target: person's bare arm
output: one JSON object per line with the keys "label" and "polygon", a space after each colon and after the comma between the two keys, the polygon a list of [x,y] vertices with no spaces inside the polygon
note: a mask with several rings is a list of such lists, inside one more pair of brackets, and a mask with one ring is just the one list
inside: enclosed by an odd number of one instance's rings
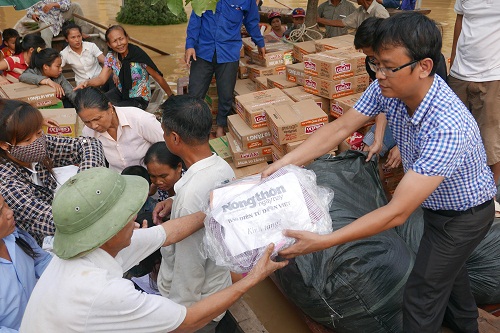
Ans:
{"label": "person's bare arm", "polygon": [[105,59],[105,58],[104,54],[100,54],[97,58],[98,62],[102,65],[104,65]]}
{"label": "person's bare arm", "polygon": [[455,23],[454,32],[453,38],[451,55],[450,60],[450,66],[452,66],[456,55],[456,51],[458,39],[462,30],[462,27],[463,15],[459,14],[457,14]]}
{"label": "person's bare arm", "polygon": [[96,77],[81,83],[76,87],[75,86],[74,90],[82,89],[86,87],[92,86],[93,87],[99,87],[105,84],[109,78],[112,74],[113,73],[111,68],[107,67],[103,67],[100,74]]}
{"label": "person's bare arm", "polygon": [[160,225],[164,228],[166,233],[167,237],[164,244],[161,246],[167,246],[178,242],[189,236],[203,227],[204,225],[203,220],[204,222],[205,215],[202,211],[188,215],[170,220]]}
{"label": "person's bare arm", "polygon": [[152,213],[153,219],[154,224],[158,225],[162,223],[163,222],[163,218],[168,215],[171,211],[173,203],[173,197],[172,197],[167,198],[167,199],[157,203]]}
{"label": "person's bare arm", "polygon": [[280,262],[273,262],[270,257],[275,245],[269,245],[264,254],[255,267],[251,270],[247,276],[232,285],[197,302],[188,308],[186,316],[183,322],[177,329],[171,332],[182,333],[193,332],[203,327],[216,317],[226,310],[242,296],[247,291],[276,270],[281,268],[287,265],[288,261]]}
{"label": "person's bare arm", "polygon": [[308,232],[287,230],[284,234],[289,237],[297,238],[295,244],[279,253],[282,257],[290,258],[322,250],[337,245],[371,236],[404,223],[410,215],[439,185],[443,181],[444,177],[438,176],[425,176],[409,170],[396,189],[392,199],[388,204],[373,211],[361,217],[350,224],[330,234],[324,235],[320,235]]}
{"label": "person's bare arm", "polygon": [[371,159],[374,154],[379,154],[382,148],[383,144],[384,134],[387,123],[387,119],[385,115],[386,114],[381,113],[375,117],[375,124],[374,141],[372,145],[368,148],[368,154],[366,160],[367,162]]}
{"label": "person's bare arm", "polygon": [[317,17],[317,22],[318,24],[322,24],[326,26],[341,27],[341,28],[345,27],[345,25],[342,20],[332,20],[324,18]]}
{"label": "person's bare arm", "polygon": [[152,68],[148,66],[146,68],[147,71],[155,80],[165,92],[168,95],[166,96],[170,96],[173,94],[171,89],[166,81],[163,76],[162,76]]}
{"label": "person's bare arm", "polygon": [[325,125],[314,133],[304,142],[297,148],[272,164],[263,171],[262,176],[267,177],[283,166],[290,164],[298,165],[299,166],[326,153],[339,144],[357,129],[366,123],[370,118],[353,109],[349,109],[343,116],[332,122]]}

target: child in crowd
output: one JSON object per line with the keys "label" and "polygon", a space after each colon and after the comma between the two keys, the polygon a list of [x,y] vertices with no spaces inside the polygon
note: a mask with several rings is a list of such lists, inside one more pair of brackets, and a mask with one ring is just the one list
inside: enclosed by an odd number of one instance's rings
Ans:
{"label": "child in crowd", "polygon": [[[63,34],[68,45],[61,51],[62,65],[63,68],[66,64],[70,65],[75,75],[76,86],[85,81],[98,76],[101,72],[102,68],[99,64],[104,64],[105,57],[100,49],[94,43],[83,41],[82,36],[82,31],[81,27],[73,23],[69,23],[63,27]],[[106,91],[110,89],[105,89]]]}
{"label": "child in crowd", "polygon": [[45,43],[41,36],[30,34],[23,37],[17,37],[15,43],[15,50],[14,55],[7,57],[2,61],[0,61],[0,70],[4,70],[3,74],[8,81],[12,83],[19,82],[19,77],[29,66],[32,53],[36,50],[45,48]]}
{"label": "child in crowd", "polygon": [[[151,180],[149,176],[148,171],[143,166],[139,165],[135,165],[124,168],[121,173],[123,175],[132,175],[141,177],[147,180],[151,189]],[[139,211],[138,216],[142,214],[149,213],[151,214],[156,204],[155,200],[150,196],[155,193],[150,189],[147,200]]]}
{"label": "child in crowd", "polygon": [[3,30],[2,37],[2,44],[0,47],[1,52],[0,53],[0,59],[3,59],[7,57],[11,56],[15,54],[15,45],[17,37],[19,37],[19,33],[14,29],[10,28]]}
{"label": "child in crowd", "polygon": [[289,38],[292,31],[298,29],[300,29],[305,22],[306,11],[302,8],[298,7],[300,8],[295,8],[292,13],[292,21],[293,21],[292,25],[288,27],[288,28],[284,33],[284,37]]}
{"label": "child in crowd", "polygon": [[24,72],[19,78],[20,81],[30,84],[43,85],[47,85],[55,89],[57,98],[61,99],[65,108],[74,107],[73,104],[75,96],[75,93],[72,86],[62,74],[62,60],[59,52],[51,48],[45,49],[37,49],[32,55],[29,69]]}
{"label": "child in crowd", "polygon": [[38,279],[42,274],[53,257],[47,252],[43,251],[33,238],[25,231],[16,229],[13,212],[9,207],[0,194],[0,273],[1,278],[0,291],[0,332],[17,332],[20,326],[22,318],[30,296]]}
{"label": "child in crowd", "polygon": [[285,30],[282,24],[281,18],[281,14],[277,12],[271,12],[268,16],[269,23],[271,26],[271,32],[269,32],[266,36],[266,42],[274,40],[279,40],[283,38]]}

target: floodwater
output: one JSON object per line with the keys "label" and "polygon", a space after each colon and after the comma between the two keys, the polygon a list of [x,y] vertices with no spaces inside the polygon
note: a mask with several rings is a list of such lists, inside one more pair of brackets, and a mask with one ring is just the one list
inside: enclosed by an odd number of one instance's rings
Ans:
{"label": "floodwater", "polygon": [[[173,87],[179,78],[188,75],[187,68],[183,61],[186,24],[166,26],[141,26],[125,25],[128,34],[142,42],[171,54],[170,56],[162,56],[143,47],[164,74],[167,80]],[[306,333],[311,332],[301,318],[297,309],[279,292],[270,279],[266,279],[243,297],[247,301],[269,333]],[[454,0],[422,0],[422,8],[429,8],[433,11],[428,16],[443,26],[443,54],[450,55],[453,35],[453,29],[456,15],[453,10]],[[86,17],[105,26],[116,24],[115,18],[123,0],[79,0]],[[24,15],[24,11],[17,12],[10,8],[2,8],[0,10],[0,28],[3,29],[14,26],[18,19]],[[282,0],[281,2],[290,7],[306,7],[307,0]],[[277,1],[265,0],[265,6],[282,7]],[[186,6],[188,18],[192,7]]]}
{"label": "floodwater", "polygon": [[[170,56],[163,56],[143,47],[164,74],[165,78],[172,86],[176,84],[178,77],[188,76],[188,70],[183,60],[186,31],[187,24],[164,26],[142,26],[124,25],[129,35],[147,44],[171,54]],[[455,17],[453,10],[454,0],[422,0],[422,8],[429,8],[433,10],[428,16],[442,24],[444,30],[443,41],[443,52],[446,56],[451,53],[451,47]],[[103,25],[108,26],[116,23],[116,15],[122,4],[122,0],[79,0],[78,2],[82,7],[86,17]],[[24,15],[24,11],[14,11],[13,8],[0,7],[0,29],[11,27]],[[281,0],[281,2],[292,8],[297,7],[306,7],[307,0]],[[264,0],[264,6],[284,7],[273,0]],[[186,10],[188,18],[192,8],[188,5]]]}

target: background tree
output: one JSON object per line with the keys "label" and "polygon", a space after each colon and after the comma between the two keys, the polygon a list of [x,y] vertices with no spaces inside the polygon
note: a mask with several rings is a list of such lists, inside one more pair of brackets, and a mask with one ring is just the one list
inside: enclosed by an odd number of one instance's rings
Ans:
{"label": "background tree", "polygon": [[[137,25],[164,25],[184,23],[187,22],[187,17],[186,13],[182,7],[174,13],[169,8],[166,0],[125,0],[123,5],[117,15],[117,21],[121,23]],[[182,4],[182,0],[178,0],[180,1]]]}

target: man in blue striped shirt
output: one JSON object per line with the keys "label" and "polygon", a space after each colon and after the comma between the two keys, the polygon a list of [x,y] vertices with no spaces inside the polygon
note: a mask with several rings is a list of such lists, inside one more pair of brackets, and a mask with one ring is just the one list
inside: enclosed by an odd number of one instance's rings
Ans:
{"label": "man in blue striped shirt", "polygon": [[224,136],[224,129],[227,125],[227,117],[231,110],[242,43],[240,30],[243,24],[257,46],[261,56],[265,56],[265,47],[264,40],[259,27],[259,16],[256,0],[218,0],[215,11],[207,10],[199,17],[193,10],[188,23],[185,49],[185,60],[190,69],[188,92],[192,96],[204,99],[214,74],[217,81],[217,91],[219,99],[217,117],[217,137]]}
{"label": "man in blue striped shirt", "polygon": [[406,173],[388,204],[360,218],[347,226],[327,235],[319,235],[305,232],[287,231],[286,235],[297,239],[295,245],[279,253],[288,258],[320,250],[375,234],[404,223],[410,214],[420,205],[424,208],[425,228],[413,270],[406,284],[403,303],[403,325],[405,333],[420,332],[439,332],[443,321],[457,332],[478,332],[478,311],[470,289],[465,261],[490,228],[494,217],[493,197],[497,194],[492,174],[486,163],[486,155],[477,124],[468,110],[441,78],[434,74],[441,50],[441,35],[434,22],[419,13],[405,12],[384,20],[377,30],[374,46],[375,58],[374,70],[377,77],[354,107],[337,120],[323,127],[296,149],[264,171],[263,176],[267,176],[282,166],[291,163],[298,165],[322,155],[377,114],[384,112],[401,153],[404,168]]}

